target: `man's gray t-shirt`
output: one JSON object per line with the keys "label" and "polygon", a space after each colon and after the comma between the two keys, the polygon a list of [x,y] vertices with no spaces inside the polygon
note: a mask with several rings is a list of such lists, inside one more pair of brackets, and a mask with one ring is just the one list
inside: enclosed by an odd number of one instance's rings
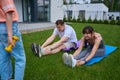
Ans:
{"label": "man's gray t-shirt", "polygon": [[68,40],[65,42],[76,42],[77,40],[76,34],[74,30],[71,26],[67,25],[65,25],[65,28],[63,32],[60,32],[56,27],[54,30],[53,34],[58,35],[59,35],[60,38],[64,37],[62,36],[68,37]]}

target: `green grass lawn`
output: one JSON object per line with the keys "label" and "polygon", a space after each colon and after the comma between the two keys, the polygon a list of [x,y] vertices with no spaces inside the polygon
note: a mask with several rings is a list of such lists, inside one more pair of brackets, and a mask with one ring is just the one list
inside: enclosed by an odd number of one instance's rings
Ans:
{"label": "green grass lawn", "polygon": [[[26,54],[26,61],[27,59],[26,66],[25,75],[24,80],[119,80],[120,78],[120,49],[119,51],[120,45],[120,26],[116,25],[98,24],[88,24],[72,23],[74,24],[69,24],[73,26],[76,32],[78,39],[80,39],[82,35],[82,30],[84,26],[89,25],[94,27],[95,31],[100,33],[103,37],[105,42],[105,44],[116,46],[118,47],[118,49],[107,57],[108,58],[105,58],[101,61],[100,62],[90,66],[81,66],[73,68],[73,69],[64,65],[62,61],[62,56],[63,52],[62,51],[54,55],[50,55],[40,58],[34,56],[31,50],[30,45],[33,41],[34,42],[41,44],[51,35],[53,30],[48,30],[37,32],[27,34],[23,34],[22,36]],[[59,38],[55,39],[58,40],[58,39]],[[73,53],[72,51],[71,53]]]}

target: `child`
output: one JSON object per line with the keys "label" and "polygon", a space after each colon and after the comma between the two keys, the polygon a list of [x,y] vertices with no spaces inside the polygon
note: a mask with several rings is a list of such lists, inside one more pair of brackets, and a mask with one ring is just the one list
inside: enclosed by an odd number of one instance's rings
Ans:
{"label": "child", "polygon": [[[24,74],[25,65],[26,61],[25,54],[22,42],[21,35],[18,29],[18,25],[17,20],[18,20],[18,16],[13,0],[0,0],[0,77],[1,75],[0,80],[10,80],[12,76],[12,69],[11,56],[15,58],[15,68],[14,72],[15,70],[14,80],[23,80]],[[9,45],[10,43],[13,47],[12,51],[13,52],[9,53],[7,51],[6,52],[4,48]],[[15,45],[12,40],[12,36],[14,36],[14,35],[18,37],[19,37],[19,41],[15,42],[17,43]]]}
{"label": "child", "polygon": [[[99,33],[95,32],[93,28],[90,26],[86,26],[83,30],[83,36],[80,41],[80,45],[78,49],[77,49],[73,55],[69,54],[69,55],[66,53],[63,54],[63,60],[65,64],[70,66],[72,67],[76,67],[74,66],[78,65],[76,66],[83,65],[94,57],[103,56],[105,52],[105,47],[102,37]],[[82,51],[83,47],[87,48],[86,49]]]}

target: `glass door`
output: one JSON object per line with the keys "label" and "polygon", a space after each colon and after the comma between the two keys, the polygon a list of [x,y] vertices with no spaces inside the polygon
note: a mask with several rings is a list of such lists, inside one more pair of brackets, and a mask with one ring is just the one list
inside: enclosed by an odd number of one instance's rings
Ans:
{"label": "glass door", "polygon": [[30,4],[29,0],[23,0],[23,7],[22,5],[23,9],[23,21],[26,22],[30,22],[31,20],[31,11]]}
{"label": "glass door", "polygon": [[50,20],[50,0],[39,0],[37,1],[38,7],[38,21],[43,22],[51,21]]}

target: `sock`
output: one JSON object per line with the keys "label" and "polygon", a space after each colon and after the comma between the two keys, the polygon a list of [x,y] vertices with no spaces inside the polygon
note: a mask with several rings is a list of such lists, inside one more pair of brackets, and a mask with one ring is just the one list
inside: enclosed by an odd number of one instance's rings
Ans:
{"label": "sock", "polygon": [[72,63],[73,61],[72,68],[76,66],[77,60],[73,58],[72,59]]}
{"label": "sock", "polygon": [[45,48],[41,48],[41,54],[44,55],[45,55]]}

